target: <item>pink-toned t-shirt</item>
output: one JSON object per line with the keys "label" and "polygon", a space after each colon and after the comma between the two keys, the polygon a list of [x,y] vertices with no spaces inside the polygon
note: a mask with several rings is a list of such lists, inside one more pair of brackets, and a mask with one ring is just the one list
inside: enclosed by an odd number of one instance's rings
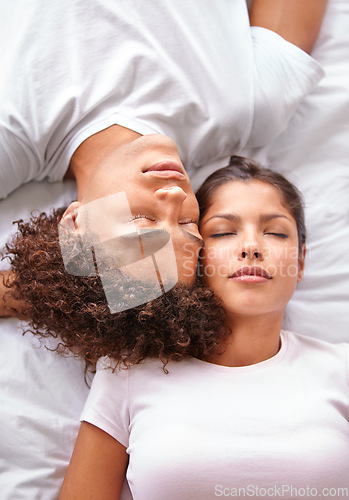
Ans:
{"label": "pink-toned t-shirt", "polygon": [[151,360],[127,370],[110,371],[108,358],[101,360],[81,419],[101,428],[125,446],[130,457],[127,477],[134,500],[203,500],[227,496],[259,498],[264,492],[277,498],[304,498],[307,486],[309,497],[313,497],[315,492],[324,496],[332,488],[346,488],[349,496],[349,423],[348,344],[331,344],[287,332],[281,332],[282,347],[274,357],[255,365],[240,367],[227,367],[192,359],[168,364],[169,374],[164,374],[159,361]]}

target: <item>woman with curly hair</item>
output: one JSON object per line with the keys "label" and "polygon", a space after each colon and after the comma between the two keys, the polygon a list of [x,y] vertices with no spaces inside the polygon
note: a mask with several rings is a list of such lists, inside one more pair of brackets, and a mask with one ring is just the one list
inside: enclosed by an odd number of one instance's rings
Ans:
{"label": "woman with curly hair", "polygon": [[[88,347],[80,353],[89,361],[95,362],[100,352],[90,353],[90,339],[97,335],[105,321],[96,307],[100,300],[95,291],[100,280],[97,276],[68,277],[62,266],[57,245],[57,224],[63,220],[71,229],[73,241],[79,230],[79,217],[82,207],[121,192],[125,193],[131,216],[130,222],[139,229],[166,229],[173,246],[177,278],[190,285],[195,278],[197,258],[202,242],[197,226],[198,208],[185,166],[194,178],[198,169],[217,161],[222,165],[235,149],[247,144],[256,146],[268,142],[281,131],[302,97],[314,87],[322,75],[320,66],[309,56],[318,33],[327,1],[317,0],[305,4],[298,0],[287,1],[253,0],[249,14],[245,1],[201,4],[202,16],[197,31],[192,24],[190,14],[198,10],[196,2],[154,3],[140,7],[139,2],[126,2],[124,9],[112,2],[88,3],[78,0],[57,3],[49,7],[41,0],[36,0],[29,9],[8,8],[3,18],[8,21],[6,70],[1,74],[3,102],[7,103],[1,110],[0,151],[0,197],[4,197],[21,184],[30,180],[74,178],[77,184],[77,199],[66,210],[47,217],[43,214],[20,227],[24,238],[14,252],[14,274],[0,272],[0,316],[16,316],[30,318],[35,329],[64,339],[68,331],[75,331],[76,335],[89,336]],[[15,298],[2,287],[4,275],[6,283],[18,290]],[[18,16],[24,16],[21,30],[11,29]],[[100,36],[97,44],[91,34],[91,25]],[[290,83],[293,91],[285,92],[282,85]],[[59,19],[60,37],[53,36]],[[21,80],[17,78],[19,65],[23,73]],[[94,295],[88,300],[90,282]],[[66,339],[67,347],[76,342]],[[279,100],[274,95],[281,90]],[[26,53],[25,64],[20,64]]]}
{"label": "woman with curly hair", "polygon": [[[71,205],[67,214],[75,220],[82,205],[115,192],[125,192],[133,215],[144,216],[168,231],[176,254],[179,278],[194,281],[197,251],[200,247],[197,232],[197,206],[183,165],[192,176],[203,167],[226,165],[230,156],[245,146],[256,147],[268,144],[284,129],[299,103],[317,84],[323,75],[322,69],[310,54],[318,34],[328,0],[252,0],[250,13],[245,0],[200,1],[189,0],[140,2],[132,0],[64,0],[48,4],[43,0],[32,0],[30,8],[25,4],[7,4],[0,13],[6,29],[1,31],[5,57],[0,78],[1,109],[0,116],[0,199],[24,183],[33,180],[73,178],[77,183],[77,201]],[[180,267],[185,257],[186,269]]]}
{"label": "woman with curly hair", "polygon": [[204,239],[200,268],[201,277],[224,306],[226,333],[219,338],[217,351],[184,359],[179,363],[169,361],[164,375],[158,359],[150,358],[125,370],[116,361],[106,357],[100,360],[87,402],[81,417],[81,427],[60,495],[61,500],[124,498],[126,477],[134,499],[210,499],[216,496],[269,496],[292,498],[322,495],[334,488],[348,492],[349,442],[349,425],[348,344],[334,345],[283,330],[281,325],[286,307],[303,275],[306,239],[302,201],[295,187],[278,173],[260,167],[253,161],[235,156],[229,167],[217,171],[207,179],[197,194],[201,210],[200,230]]}
{"label": "woman with curly hair", "polygon": [[[11,259],[12,272],[8,281],[4,299],[19,304],[20,315],[28,321],[28,329],[43,339],[50,337],[59,338],[58,352],[72,352],[86,361],[86,365],[93,367],[101,356],[110,356],[127,366],[141,361],[150,356],[160,357],[165,364],[171,359],[179,359],[186,355],[200,357],[218,349],[220,335],[224,332],[224,313],[213,293],[196,280],[192,285],[178,284],[168,292],[151,301],[134,308],[126,307],[112,314],[106,296],[106,291],[98,274],[89,276],[73,275],[67,272],[63,261],[58,228],[65,210],[56,210],[49,217],[43,212],[26,223],[18,222],[18,231],[7,245],[7,257]],[[130,296],[136,297],[135,302],[142,304],[142,300],[137,301],[137,296],[142,297],[147,286],[146,281],[138,281],[126,276],[120,271],[114,285],[127,305]],[[86,267],[81,253],[79,261],[81,268]],[[221,315],[216,313],[221,309]]]}

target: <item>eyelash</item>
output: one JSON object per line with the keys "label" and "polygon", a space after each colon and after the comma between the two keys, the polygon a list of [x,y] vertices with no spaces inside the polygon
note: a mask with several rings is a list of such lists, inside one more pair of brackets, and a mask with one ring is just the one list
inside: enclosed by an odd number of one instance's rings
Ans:
{"label": "eyelash", "polygon": [[266,233],[264,234],[271,235],[284,239],[288,238],[288,235],[283,233]]}
{"label": "eyelash", "polygon": [[[226,232],[228,233],[223,233],[213,234],[209,236],[212,238],[216,238],[220,237],[231,236],[236,235],[236,233],[230,232]],[[265,233],[263,234],[270,235],[271,235],[284,239],[288,238],[288,235],[287,235],[283,233],[273,233],[269,232],[271,233]]]}
{"label": "eyelash", "polygon": [[219,233],[210,235],[211,238],[215,238],[229,236],[236,235],[236,233],[228,232],[226,233]]}
{"label": "eyelash", "polygon": [[[144,214],[135,214],[131,219],[130,221],[134,221],[135,220],[144,218],[148,220],[155,221],[155,219]],[[184,224],[188,224],[192,223],[198,226],[198,221],[196,221],[192,219],[189,219],[184,222],[181,223]]]}
{"label": "eyelash", "polygon": [[139,219],[143,219],[144,218],[148,220],[154,221],[155,219],[152,218],[144,214],[136,214],[129,220],[132,221]]}
{"label": "eyelash", "polygon": [[192,219],[188,219],[184,222],[181,223],[184,224],[190,224],[190,223],[194,224],[198,226],[198,221],[196,221]]}

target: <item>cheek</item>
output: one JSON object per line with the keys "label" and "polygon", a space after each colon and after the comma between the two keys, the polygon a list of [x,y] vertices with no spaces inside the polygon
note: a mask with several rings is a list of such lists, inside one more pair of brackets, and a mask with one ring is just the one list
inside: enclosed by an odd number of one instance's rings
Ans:
{"label": "cheek", "polygon": [[176,254],[178,272],[182,281],[187,284],[191,284],[194,280],[196,276],[197,270],[197,264],[198,262],[200,249],[195,245],[189,244],[191,243],[186,243],[183,247],[183,251],[178,256],[178,251]]}
{"label": "cheek", "polygon": [[236,258],[238,254],[238,251],[236,247],[232,245],[226,246],[228,245],[223,245],[215,244],[217,245],[205,246],[201,254],[205,265],[212,265],[216,266],[223,265],[228,266],[229,262],[230,262]]}
{"label": "cheek", "polygon": [[201,252],[200,259],[200,276],[204,278],[205,282],[213,289],[214,285],[220,278],[225,277],[229,274],[230,270],[229,263],[231,261],[231,257],[229,249],[220,248],[215,246],[207,247]]}
{"label": "cheek", "polygon": [[268,256],[267,261],[268,261],[267,270],[271,275],[277,275],[283,278],[297,278],[299,269],[298,251],[298,247],[285,247],[281,248],[272,250]]}

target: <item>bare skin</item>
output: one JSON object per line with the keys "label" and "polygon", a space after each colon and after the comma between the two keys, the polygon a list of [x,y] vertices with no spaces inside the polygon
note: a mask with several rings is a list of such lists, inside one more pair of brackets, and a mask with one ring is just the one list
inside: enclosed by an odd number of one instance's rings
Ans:
{"label": "bare skin", "polygon": [[120,497],[128,463],[128,456],[126,452],[126,448],[108,434],[96,427],[84,421],[81,425],[76,444],[66,476],[60,493],[59,500],[76,500],[80,499],[89,500],[95,500],[99,499],[108,500],[116,500]]}
{"label": "bare skin", "polygon": [[[97,433],[93,426],[82,423],[80,432],[72,459],[61,491],[60,500],[85,500],[89,498],[96,500],[119,499],[127,465],[125,448],[113,438],[101,430]],[[250,13],[251,25],[264,27],[276,32],[305,51],[310,52],[314,44],[319,31],[326,6],[328,0],[259,0],[253,0]],[[245,339],[249,332],[255,331],[256,319],[240,321],[240,332],[226,349],[226,358],[210,359],[211,362],[232,366],[238,366],[255,363],[273,356],[279,350],[279,335],[282,316],[279,310],[275,315],[273,322],[273,332],[270,332],[270,318],[268,319],[269,327],[269,335],[267,335],[268,326],[259,321],[260,335],[251,340],[247,348]],[[100,160],[101,151],[97,152],[96,141],[100,141],[102,146],[108,133],[113,135],[118,129],[108,129],[99,134],[98,138],[90,138],[73,159],[69,174],[77,177],[83,175],[90,176],[93,172],[93,163],[89,168],[90,170],[83,173],[81,167],[88,158],[97,155]],[[109,154],[110,148],[106,139],[105,146]],[[104,457],[104,446],[106,446],[107,453]],[[96,490],[95,484],[100,485]],[[92,469],[96,465],[96,472]],[[84,181],[79,183],[84,186]],[[92,497],[89,492],[93,491]]]}
{"label": "bare skin", "polygon": [[[250,11],[250,25],[263,27],[274,31],[290,42],[298,46],[303,50],[310,53],[318,35],[328,0],[272,0],[253,0]],[[80,145],[73,155],[65,178],[76,178],[78,193],[78,201],[83,199],[91,183],[103,162],[111,153],[116,151],[123,146],[139,139],[140,135],[133,131],[126,128],[114,125],[90,137]],[[20,303],[5,304],[4,300],[0,297],[0,316],[18,316],[20,309]],[[195,268],[194,263],[190,263],[188,267],[192,272]],[[2,282],[0,292],[2,298],[4,288]],[[196,243],[196,251],[199,247],[199,243]]]}
{"label": "bare skin", "polygon": [[78,192],[77,197],[79,201],[83,198],[87,187],[101,162],[110,154],[117,149],[127,143],[141,137],[141,135],[129,129],[116,125],[114,125],[95,134],[84,141],[77,149],[72,156],[68,170],[66,174],[65,178],[76,179]]}
{"label": "bare skin", "polygon": [[[295,290],[297,283],[302,280],[304,267],[305,245],[300,253],[296,223],[289,211],[284,207],[280,195],[274,187],[259,181],[244,182],[234,181],[220,186],[215,193],[212,203],[200,223],[200,230],[205,242],[203,253],[203,275],[208,285],[222,299],[227,315],[227,323],[232,333],[229,338],[223,354],[211,356],[207,361],[226,366],[246,366],[264,361],[274,356],[279,350],[280,332],[285,309]],[[254,276],[258,269],[266,272],[264,276]],[[240,271],[245,270],[246,275],[241,276]],[[246,271],[252,269],[256,271]]]}
{"label": "bare skin", "polygon": [[277,33],[288,41],[299,47],[306,52],[310,54],[317,39],[328,0],[254,0],[250,10],[250,24],[253,26],[258,26],[266,28]]}

